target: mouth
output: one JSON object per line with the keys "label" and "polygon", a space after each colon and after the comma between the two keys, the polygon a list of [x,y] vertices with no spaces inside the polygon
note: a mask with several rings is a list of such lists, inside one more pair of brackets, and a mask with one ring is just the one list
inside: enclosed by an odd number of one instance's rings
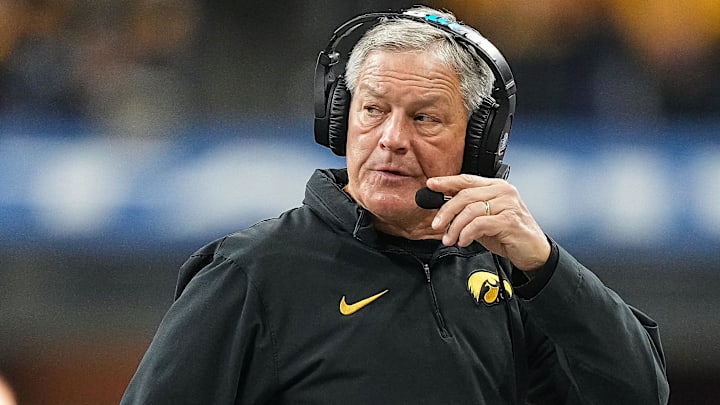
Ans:
{"label": "mouth", "polygon": [[381,166],[383,167],[379,167],[375,170],[379,173],[392,177],[412,177],[411,174],[404,170],[396,167],[386,166]]}
{"label": "mouth", "polygon": [[381,173],[393,176],[407,177],[407,175],[402,172],[398,170],[380,170]]}
{"label": "mouth", "polygon": [[406,180],[410,177],[407,173],[401,170],[389,169],[385,169],[381,170],[376,170],[376,172],[380,177],[386,181],[390,181],[395,182]]}
{"label": "mouth", "polygon": [[394,190],[398,190],[398,188],[403,188],[407,187],[418,188],[421,186],[415,187],[415,184],[418,183],[416,177],[406,170],[395,167],[383,167],[374,169],[374,178],[373,182],[378,186],[389,187]]}

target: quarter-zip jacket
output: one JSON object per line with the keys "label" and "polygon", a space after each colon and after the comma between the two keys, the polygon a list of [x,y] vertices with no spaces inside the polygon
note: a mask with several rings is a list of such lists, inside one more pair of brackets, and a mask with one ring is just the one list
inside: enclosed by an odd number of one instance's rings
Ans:
{"label": "quarter-zip jacket", "polygon": [[[388,243],[372,228],[371,215],[341,190],[347,179],[345,170],[318,170],[309,180],[302,206],[209,244],[191,256],[180,270],[174,303],[170,307],[125,394],[123,404],[515,404],[527,393],[529,404],[665,404],[668,396],[663,357],[654,321],[630,307],[560,247],[552,275],[536,295],[521,297],[522,287],[498,289],[501,280],[510,280],[512,274],[499,274],[492,255],[478,243],[465,248],[445,247],[438,243],[426,256]],[[485,280],[473,288],[471,278]]]}

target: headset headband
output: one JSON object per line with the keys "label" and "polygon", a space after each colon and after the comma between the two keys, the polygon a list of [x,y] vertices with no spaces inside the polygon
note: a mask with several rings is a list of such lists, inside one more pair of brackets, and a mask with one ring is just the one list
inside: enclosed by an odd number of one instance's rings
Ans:
{"label": "headset headband", "polygon": [[[494,91],[499,92],[500,97],[495,97],[497,101],[511,98],[516,93],[516,85],[508,63],[498,49],[475,29],[466,25],[456,22],[419,10],[408,10],[401,13],[369,13],[358,16],[348,21],[336,29],[330,39],[327,46],[319,55],[315,75],[315,91],[325,92],[327,84],[321,79],[328,76],[328,70],[340,61],[340,54],[335,50],[340,42],[358,28],[370,22],[375,22],[383,18],[400,18],[430,24],[452,35],[455,40],[479,52],[479,56],[487,63],[495,76]],[[321,117],[325,115],[325,103],[315,103],[315,115]]]}

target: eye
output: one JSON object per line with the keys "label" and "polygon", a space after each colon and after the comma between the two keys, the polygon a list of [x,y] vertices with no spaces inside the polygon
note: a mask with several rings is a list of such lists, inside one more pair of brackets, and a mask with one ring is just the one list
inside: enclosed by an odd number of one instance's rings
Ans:
{"label": "eye", "polygon": [[440,121],[434,117],[430,115],[424,114],[417,114],[414,118],[414,120],[419,122],[426,123],[436,123]]}
{"label": "eye", "polygon": [[367,114],[371,116],[376,116],[382,114],[382,112],[377,106],[371,105],[367,105],[369,106],[365,106],[364,109]]}
{"label": "eye", "polygon": [[362,117],[364,117],[365,122],[369,123],[370,122],[374,122],[380,120],[384,116],[385,112],[381,107],[375,104],[368,104],[363,106],[362,113]]}

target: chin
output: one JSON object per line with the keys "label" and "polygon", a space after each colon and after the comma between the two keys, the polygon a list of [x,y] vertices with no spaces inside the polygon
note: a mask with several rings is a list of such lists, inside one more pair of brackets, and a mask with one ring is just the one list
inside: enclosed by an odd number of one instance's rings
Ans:
{"label": "chin", "polygon": [[406,214],[414,209],[418,208],[415,203],[415,193],[420,187],[413,183],[407,181],[391,183],[380,181],[366,181],[357,183],[360,187],[350,188],[350,193],[360,204],[372,212],[379,215],[401,215]]}
{"label": "chin", "polygon": [[365,201],[365,207],[373,213],[380,216],[404,216],[418,208],[417,207],[414,201],[414,195],[408,197],[403,194],[399,194],[397,191],[392,193],[380,193],[382,192],[371,193]]}

